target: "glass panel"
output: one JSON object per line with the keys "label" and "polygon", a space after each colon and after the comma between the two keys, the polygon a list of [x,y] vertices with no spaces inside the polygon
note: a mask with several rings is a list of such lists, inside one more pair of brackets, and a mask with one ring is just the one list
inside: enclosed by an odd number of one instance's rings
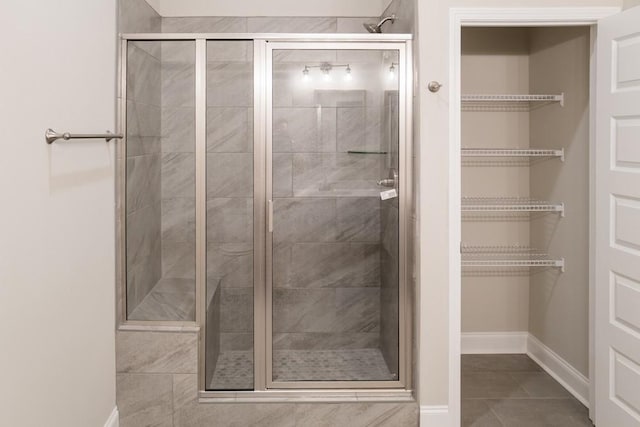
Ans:
{"label": "glass panel", "polygon": [[[398,169],[399,136],[398,131],[398,50],[275,50],[273,56],[273,197],[274,203],[272,320],[273,324],[273,381],[377,381],[398,379],[399,326],[398,319],[399,260],[398,183],[393,178]],[[381,186],[377,181],[387,179]]]}
{"label": "glass panel", "polygon": [[127,316],[129,320],[180,321],[195,321],[195,201],[194,116],[195,94],[195,43],[191,41],[164,42],[156,41],[128,42],[127,63],[127,119],[126,186],[126,248]]}
{"label": "glass panel", "polygon": [[207,252],[206,345],[206,388],[212,390],[252,390],[254,385],[253,352],[253,115],[253,43],[249,41],[208,41],[207,46]]}

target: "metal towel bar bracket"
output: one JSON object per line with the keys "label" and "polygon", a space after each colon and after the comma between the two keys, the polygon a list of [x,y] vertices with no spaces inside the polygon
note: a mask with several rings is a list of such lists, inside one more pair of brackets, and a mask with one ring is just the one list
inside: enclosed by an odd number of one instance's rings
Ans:
{"label": "metal towel bar bracket", "polygon": [[45,132],[45,137],[47,144],[51,144],[58,139],[62,139],[66,141],[72,139],[104,139],[108,142],[114,139],[122,139],[124,135],[120,134],[114,134],[107,130],[105,134],[72,134],[68,132],[63,133],[59,133],[49,128]]}

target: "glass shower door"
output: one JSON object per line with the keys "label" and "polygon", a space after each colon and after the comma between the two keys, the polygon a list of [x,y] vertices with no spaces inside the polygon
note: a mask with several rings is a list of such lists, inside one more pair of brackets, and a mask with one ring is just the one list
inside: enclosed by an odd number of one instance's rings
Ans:
{"label": "glass shower door", "polygon": [[300,387],[359,386],[399,380],[401,363],[400,336],[400,199],[402,188],[400,180],[400,91],[403,80],[400,73],[400,50],[368,45],[347,45],[337,49],[334,42],[328,50],[318,43],[313,46],[280,43],[270,49],[272,84],[268,119],[271,129],[267,150],[267,163],[271,165],[266,182],[272,226],[267,234],[268,265],[267,278],[268,332],[272,337],[268,344],[267,367],[271,387]]}

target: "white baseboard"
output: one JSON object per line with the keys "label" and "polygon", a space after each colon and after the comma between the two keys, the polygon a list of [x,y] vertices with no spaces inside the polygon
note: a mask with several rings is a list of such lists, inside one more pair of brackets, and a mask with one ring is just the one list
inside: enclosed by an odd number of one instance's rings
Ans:
{"label": "white baseboard", "polygon": [[114,408],[111,414],[107,420],[104,425],[104,427],[119,427],[119,413],[117,407],[114,407]]}
{"label": "white baseboard", "polygon": [[443,427],[450,426],[449,408],[445,405],[446,406],[420,406],[420,418],[419,423],[420,427]]}
{"label": "white baseboard", "polygon": [[588,408],[589,406],[589,380],[566,361],[534,336],[529,334],[527,345],[527,355],[537,363],[550,375],[572,394],[578,400]]}
{"label": "white baseboard", "polygon": [[462,354],[522,354],[527,352],[527,346],[528,332],[474,332],[470,333],[461,333],[461,350]]}

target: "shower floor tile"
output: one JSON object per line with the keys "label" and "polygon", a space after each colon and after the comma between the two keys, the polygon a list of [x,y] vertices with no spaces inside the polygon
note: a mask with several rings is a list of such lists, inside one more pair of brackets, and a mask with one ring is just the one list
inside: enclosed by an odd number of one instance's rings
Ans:
{"label": "shower floor tile", "polygon": [[195,318],[195,281],[192,279],[172,279],[162,278],[153,288],[128,317],[131,320],[176,321],[193,321]]}
{"label": "shower floor tile", "polygon": [[[354,349],[350,350],[278,350],[274,352],[273,381],[370,381],[395,380],[395,376],[390,372],[379,349]],[[216,390],[240,390],[253,388],[253,351],[226,351],[219,355],[210,388]]]}

